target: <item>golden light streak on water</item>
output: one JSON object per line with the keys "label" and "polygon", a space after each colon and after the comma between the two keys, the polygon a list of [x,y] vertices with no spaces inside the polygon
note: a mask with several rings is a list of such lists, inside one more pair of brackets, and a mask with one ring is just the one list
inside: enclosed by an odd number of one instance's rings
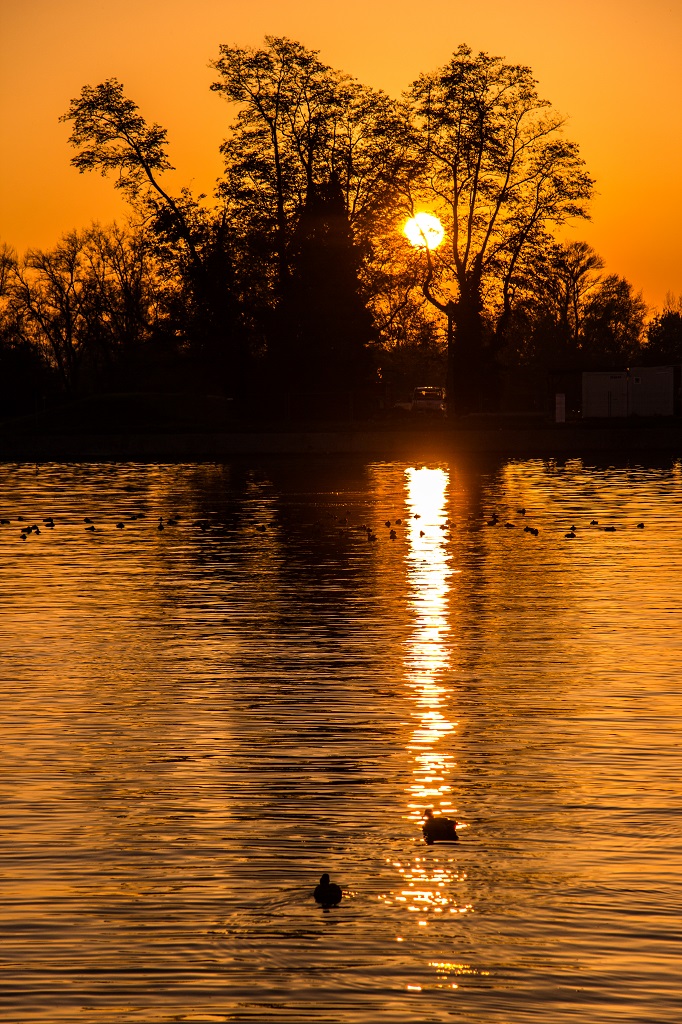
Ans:
{"label": "golden light streak on water", "polygon": [[407,578],[414,626],[405,651],[405,665],[416,709],[417,722],[408,748],[414,757],[414,781],[410,787],[410,811],[413,820],[420,821],[426,806],[432,806],[436,812],[451,807],[451,786],[448,780],[455,762],[442,741],[447,737],[452,741],[456,725],[445,713],[445,703],[451,692],[444,683],[444,676],[450,664],[447,618],[451,567],[449,551],[443,543],[443,527],[447,525],[446,506],[449,475],[443,468],[406,469],[408,524]]}
{"label": "golden light streak on water", "polygon": [[[414,726],[406,749],[412,761],[412,781],[408,788],[408,820],[420,827],[426,806],[454,817],[452,777],[457,765],[452,751],[456,743],[457,722],[452,720],[448,710],[452,702],[452,691],[448,682],[452,643],[448,616],[451,593],[450,582],[455,572],[449,547],[445,542],[451,524],[447,517],[449,474],[444,468],[411,467],[406,470],[406,508],[408,514],[406,568],[412,627],[404,652],[406,680],[412,695]],[[452,845],[439,846],[410,856],[406,863],[396,862],[395,868],[402,877],[403,887],[393,893],[393,899],[414,916],[416,929],[427,929],[444,913],[469,912],[472,906],[458,906],[457,885],[467,877],[458,871]],[[443,969],[438,972],[439,985]]]}

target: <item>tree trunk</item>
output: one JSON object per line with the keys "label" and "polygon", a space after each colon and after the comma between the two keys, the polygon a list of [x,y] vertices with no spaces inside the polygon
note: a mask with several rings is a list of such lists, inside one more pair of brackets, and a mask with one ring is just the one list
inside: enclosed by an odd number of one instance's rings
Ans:
{"label": "tree trunk", "polygon": [[450,415],[459,416],[479,412],[486,406],[485,393],[486,386],[485,371],[484,334],[480,295],[478,289],[472,289],[468,294],[462,293],[456,302],[450,302],[447,307],[448,321],[448,355],[447,388]]}

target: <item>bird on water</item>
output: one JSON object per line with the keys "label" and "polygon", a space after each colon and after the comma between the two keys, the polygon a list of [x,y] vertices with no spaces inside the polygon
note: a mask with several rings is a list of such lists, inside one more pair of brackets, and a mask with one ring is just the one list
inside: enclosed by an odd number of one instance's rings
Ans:
{"label": "bird on water", "polygon": [[456,829],[457,824],[456,820],[443,816],[434,816],[432,809],[428,808],[424,813],[424,822],[422,830],[426,843],[430,845],[436,842],[452,842],[458,840]]}
{"label": "bird on water", "polygon": [[324,873],[314,891],[314,899],[319,903],[326,907],[338,905],[342,898],[342,890],[337,884],[330,881],[330,877],[328,873]]}

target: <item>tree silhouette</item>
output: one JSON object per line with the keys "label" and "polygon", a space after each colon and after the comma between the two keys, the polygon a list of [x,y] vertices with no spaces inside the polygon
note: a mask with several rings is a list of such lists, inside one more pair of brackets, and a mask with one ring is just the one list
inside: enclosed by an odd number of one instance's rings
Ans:
{"label": "tree silhouette", "polygon": [[210,216],[186,188],[175,198],[160,184],[160,174],[173,169],[166,152],[167,131],[158,124],[148,124],[133,101],[125,96],[123,85],[114,77],[94,87],[85,86],[60,120],[72,124],[70,143],[78,150],[71,162],[80,172],[99,171],[102,175],[117,174],[115,184],[149,221],[162,248],[176,254],[176,266],[186,285],[185,290],[183,326],[191,346],[204,365],[205,380],[216,384],[216,375],[241,378],[245,358],[237,305],[234,299],[233,269],[229,251],[227,216]]}
{"label": "tree silhouette", "polygon": [[173,169],[166,152],[167,131],[158,124],[148,125],[135,103],[124,95],[124,86],[113,77],[94,87],[84,85],[79,96],[71,101],[68,111],[60,118],[61,122],[72,122],[72,131],[68,141],[79,150],[70,162],[81,172],[98,171],[104,176],[112,172],[117,173],[115,187],[122,190],[130,200],[137,200],[143,192],[151,192],[174,222],[196,268],[200,272],[201,262],[183,204],[164,190],[159,181],[159,174]]}
{"label": "tree silhouette", "polygon": [[297,390],[349,390],[369,383],[370,369],[368,346],[374,335],[372,319],[364,301],[358,276],[360,259],[353,237],[338,177],[333,172],[328,182],[311,188],[297,225],[292,244],[291,269],[284,297],[280,345],[274,356],[278,378]]}
{"label": "tree silhouette", "polygon": [[[491,375],[495,350],[502,342],[505,321],[510,315],[514,280],[526,249],[545,240],[547,227],[563,224],[569,218],[584,217],[593,186],[575,145],[562,136],[563,119],[539,96],[530,69],[481,53],[475,57],[469,47],[461,45],[447,65],[435,73],[421,76],[409,90],[414,146],[420,160],[409,184],[412,203],[427,202],[440,217],[446,228],[448,243],[429,256],[423,287],[429,302],[446,314],[453,330],[449,343],[448,387],[453,406],[459,413],[477,409],[487,376]],[[503,330],[497,330],[484,314],[485,300],[496,305]]]}
{"label": "tree silhouette", "polygon": [[[237,108],[236,118],[222,147],[226,173],[219,189],[235,225],[249,225],[242,244],[260,263],[255,271],[257,292],[264,305],[262,320],[270,357],[279,377],[285,364],[292,372],[300,356],[300,379],[335,379],[316,365],[315,351],[326,346],[328,359],[338,368],[337,387],[347,383],[349,367],[355,366],[362,383],[364,360],[357,360],[353,349],[368,343],[368,317],[357,308],[375,301],[367,268],[372,259],[372,243],[378,224],[389,222],[395,197],[394,181],[404,156],[404,129],[395,103],[382,93],[365,87],[321,62],[317,53],[287,38],[267,36],[261,49],[220,46],[220,57],[211,64],[219,76],[211,87]],[[313,324],[326,324],[327,340],[312,344]],[[346,358],[330,355],[339,346],[334,333],[345,334]],[[337,330],[326,311],[335,309],[336,324],[345,319],[349,330]],[[285,360],[284,349],[287,343],[298,346],[297,355]],[[310,252],[317,251],[321,264],[315,267]]]}
{"label": "tree silhouette", "polygon": [[115,225],[107,230],[95,225],[87,231],[67,233],[52,250],[29,250],[21,261],[14,261],[8,281],[6,319],[11,316],[14,323],[14,336],[38,352],[44,364],[53,368],[65,393],[70,395],[85,390],[111,387],[121,383],[131,384],[129,369],[140,364],[165,315],[169,289],[160,276],[150,240],[143,232],[120,229]]}
{"label": "tree silhouette", "polygon": [[506,365],[533,365],[556,369],[618,369],[638,358],[647,310],[640,294],[635,294],[629,281],[615,275],[602,276],[599,271],[605,266],[600,256],[585,241],[552,245],[526,267],[527,279],[521,283],[509,323],[502,356]]}
{"label": "tree silhouette", "polygon": [[584,367],[611,369],[626,367],[638,359],[642,342],[647,308],[640,294],[634,294],[630,281],[616,275],[607,275],[585,300],[583,312],[581,345]]}
{"label": "tree silhouette", "polygon": [[662,313],[653,318],[648,327],[646,343],[642,346],[642,357],[644,362],[649,365],[682,364],[682,309],[666,307]]}
{"label": "tree silhouette", "polygon": [[[26,352],[66,391],[129,384],[135,372],[151,385],[162,372],[188,390],[227,390],[236,397],[270,379],[273,391],[344,392],[357,390],[376,377],[409,390],[416,383],[440,383],[445,352],[450,406],[457,414],[491,407],[500,368],[605,366],[678,353],[679,309],[667,309],[653,321],[643,345],[644,304],[628,282],[614,274],[602,276],[603,260],[584,242],[557,244],[555,230],[570,219],[586,217],[593,186],[575,145],[563,136],[564,121],[539,94],[531,70],[461,45],[444,67],[418,78],[399,103],[326,64],[317,52],[285,37],[267,36],[262,47],[220,46],[212,89],[229,102],[231,118],[220,148],[225,162],[213,203],[184,189],[171,191],[164,176],[171,169],[165,128],[147,121],[116,78],[82,89],[61,120],[70,124],[77,170],[111,175],[132,206],[131,228],[97,228],[65,235],[51,251],[30,250],[21,261],[5,253],[0,264],[0,343],[4,365],[27,366]],[[446,230],[445,243],[433,251],[412,249],[401,235],[405,217],[422,209],[438,214]]]}

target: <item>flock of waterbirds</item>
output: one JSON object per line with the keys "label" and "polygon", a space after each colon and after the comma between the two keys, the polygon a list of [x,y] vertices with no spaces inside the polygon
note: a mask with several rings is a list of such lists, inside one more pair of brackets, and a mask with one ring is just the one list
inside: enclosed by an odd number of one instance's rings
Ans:
{"label": "flock of waterbirds", "polygon": [[[57,517],[47,516],[36,522],[29,522],[24,515],[17,515],[12,518],[0,518],[0,527],[19,526],[19,538],[25,542],[30,536],[38,536],[44,531],[54,530],[58,524],[67,522],[80,524],[87,533],[103,532],[109,529],[123,530],[135,523],[151,520],[156,532],[182,525],[188,525],[195,530],[204,533],[224,529],[224,524],[205,518],[186,520],[178,514],[167,516],[149,515],[145,512],[128,512],[124,519],[89,516],[74,520],[72,516]],[[509,530],[516,529],[524,521],[522,531],[532,537],[540,537],[541,528],[525,522],[526,508],[517,508],[515,522],[494,512],[474,521],[470,519],[464,526],[465,530],[479,529],[482,525],[486,527],[499,527]],[[377,543],[382,529],[363,523],[353,528],[349,523],[348,515],[334,515],[339,534],[346,535],[354,529],[364,535],[370,544]],[[578,527],[574,521],[569,527],[563,526],[563,538],[570,540],[578,538],[580,529],[587,529],[613,533],[626,527],[602,523],[593,517],[585,526]],[[387,539],[392,542],[400,539],[399,529],[407,525],[408,520],[398,517],[382,521]],[[445,540],[458,525],[447,517],[443,522],[426,528],[438,531],[436,535]],[[263,534],[273,527],[259,521],[251,526],[254,532]],[[419,538],[427,537],[426,529],[419,529]],[[411,518],[416,521],[421,519],[420,513],[415,513]],[[642,530],[646,524],[638,522],[635,529]],[[543,531],[548,532],[545,525]]]}
{"label": "flock of waterbirds", "polygon": [[[127,513],[126,519],[118,519],[114,520],[85,516],[81,519],[74,520],[72,516],[63,516],[56,519],[52,516],[43,517],[39,522],[28,522],[25,516],[19,514],[13,518],[0,518],[0,527],[22,524],[19,530],[19,537],[25,541],[32,535],[39,536],[43,530],[53,530],[57,525],[72,522],[76,522],[84,527],[85,532],[94,533],[98,531],[105,531],[109,526],[121,531],[135,522],[149,518],[146,512]],[[178,525],[182,519],[178,514],[167,517],[161,516],[153,518],[157,532]],[[207,518],[193,521],[192,525],[205,533],[210,527],[210,522]]]}
{"label": "flock of waterbirds", "polygon": [[[616,532],[618,528],[614,525],[600,525],[599,520],[592,518],[589,523],[589,529],[600,529],[605,532]],[[500,526],[501,520],[497,513],[493,512],[491,517],[485,521],[488,527]],[[573,523],[564,535],[564,539],[575,539],[578,535],[578,527]],[[540,529],[527,524],[523,526],[523,531],[535,537],[539,537]],[[508,520],[503,523],[504,528],[511,529],[516,527],[515,523]],[[516,514],[521,517],[525,517],[527,509],[521,507],[516,510]],[[644,529],[644,523],[639,521],[636,525],[636,529]]]}

